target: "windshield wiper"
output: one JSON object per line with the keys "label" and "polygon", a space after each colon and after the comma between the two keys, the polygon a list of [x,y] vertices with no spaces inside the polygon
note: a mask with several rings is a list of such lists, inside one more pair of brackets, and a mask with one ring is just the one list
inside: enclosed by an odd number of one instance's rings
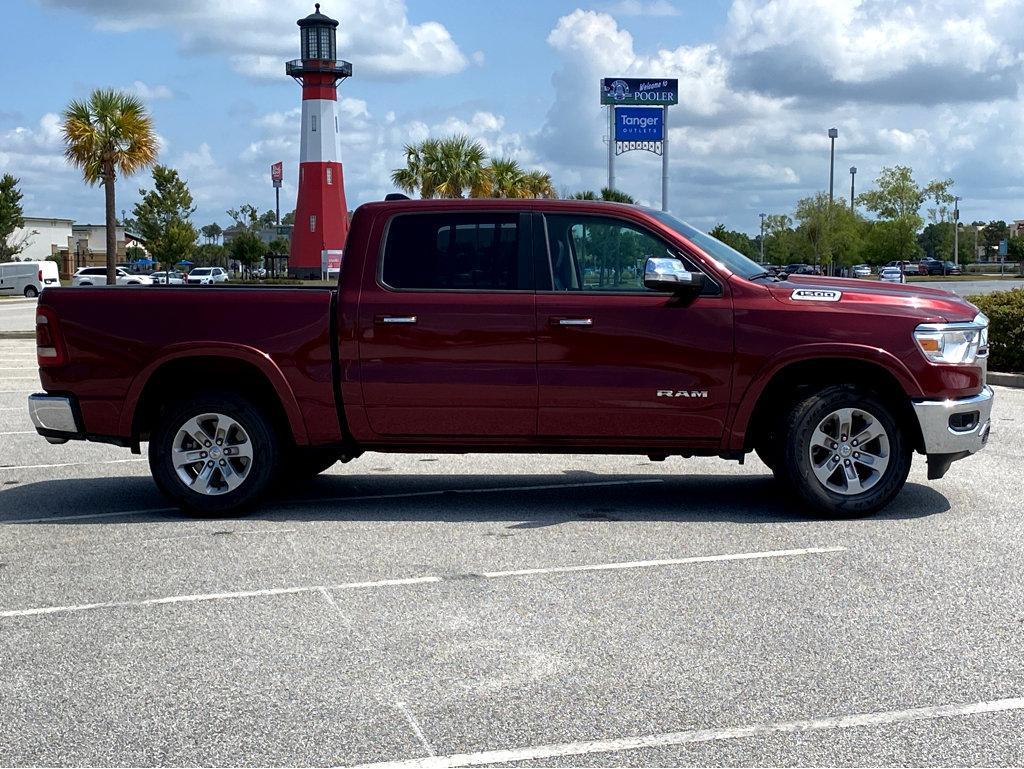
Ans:
{"label": "windshield wiper", "polygon": [[774,281],[778,281],[779,279],[777,276],[767,271],[763,271],[748,277],[747,280],[752,281],[767,277],[772,279]]}

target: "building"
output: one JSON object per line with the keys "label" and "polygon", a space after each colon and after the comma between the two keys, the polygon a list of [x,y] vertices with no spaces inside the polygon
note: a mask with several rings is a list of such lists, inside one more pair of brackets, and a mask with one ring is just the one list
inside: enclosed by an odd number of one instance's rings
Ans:
{"label": "building", "polygon": [[352,64],[337,59],[336,42],[337,21],[321,13],[318,2],[313,14],[297,21],[300,31],[301,59],[287,61],[285,72],[302,85],[300,159],[295,220],[289,258],[289,275],[305,279],[321,277],[323,261],[339,263],[348,229],[348,222],[340,150],[340,129],[337,111],[337,84],[352,74]]}
{"label": "building", "polygon": [[20,261],[44,261],[59,254],[62,249],[66,252],[72,241],[73,219],[34,217],[24,217],[23,227],[15,229],[8,239],[9,245],[23,245],[22,250],[14,257]]}

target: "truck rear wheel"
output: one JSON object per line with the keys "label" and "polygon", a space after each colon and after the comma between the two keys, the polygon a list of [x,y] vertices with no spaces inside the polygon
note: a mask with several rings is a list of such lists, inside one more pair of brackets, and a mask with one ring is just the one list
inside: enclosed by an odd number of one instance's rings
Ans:
{"label": "truck rear wheel", "polygon": [[782,455],[785,471],[784,480],[800,501],[814,512],[838,518],[868,515],[881,509],[897,495],[905,483],[911,465],[911,447],[900,429],[893,409],[884,401],[864,388],[848,385],[838,385],[825,388],[796,403],[787,419]]}
{"label": "truck rear wheel", "polygon": [[160,490],[187,511],[204,515],[227,514],[244,508],[256,502],[270,487],[280,455],[279,440],[269,420],[248,400],[229,394],[211,394],[197,397],[170,409],[163,414],[149,444],[149,460],[152,474]]}

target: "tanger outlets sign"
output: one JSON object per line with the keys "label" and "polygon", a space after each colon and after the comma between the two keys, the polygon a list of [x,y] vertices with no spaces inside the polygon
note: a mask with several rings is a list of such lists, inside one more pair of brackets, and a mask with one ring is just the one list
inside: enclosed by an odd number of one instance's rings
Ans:
{"label": "tanger outlets sign", "polygon": [[662,141],[664,131],[663,110],[658,108],[636,107],[615,107],[615,141],[624,142],[647,141]]}
{"label": "tanger outlets sign", "polygon": [[678,103],[678,79],[660,79],[656,80],[621,78],[604,78],[601,82],[601,105],[635,105],[658,106],[674,105]]}

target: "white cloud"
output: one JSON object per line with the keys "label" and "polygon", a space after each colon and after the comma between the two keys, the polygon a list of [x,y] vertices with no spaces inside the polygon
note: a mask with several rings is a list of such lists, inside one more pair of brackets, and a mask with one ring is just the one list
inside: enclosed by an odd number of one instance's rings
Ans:
{"label": "white cloud", "polygon": [[607,8],[608,13],[618,16],[647,16],[658,17],[677,16],[680,12],[669,0],[621,0]]}
{"label": "white cloud", "polygon": [[129,91],[140,98],[148,101],[172,99],[175,95],[168,86],[160,84],[151,85],[139,80],[135,80],[131,86],[125,90]]}
{"label": "white cloud", "polygon": [[[154,3],[123,0],[43,0],[47,5],[84,12],[96,18],[98,28],[121,33],[165,27],[175,30],[185,50],[194,54],[220,53],[226,55],[236,71],[252,77],[282,77],[285,60],[299,57],[299,30],[294,21],[311,13],[311,4],[305,0],[250,0],[243,4],[185,0],[169,3]],[[409,20],[405,0],[337,0],[321,10],[341,22],[337,32],[338,56],[356,62],[356,74],[372,78],[401,78],[423,75],[447,75],[463,70],[469,63],[445,26],[433,20],[415,24]]]}

